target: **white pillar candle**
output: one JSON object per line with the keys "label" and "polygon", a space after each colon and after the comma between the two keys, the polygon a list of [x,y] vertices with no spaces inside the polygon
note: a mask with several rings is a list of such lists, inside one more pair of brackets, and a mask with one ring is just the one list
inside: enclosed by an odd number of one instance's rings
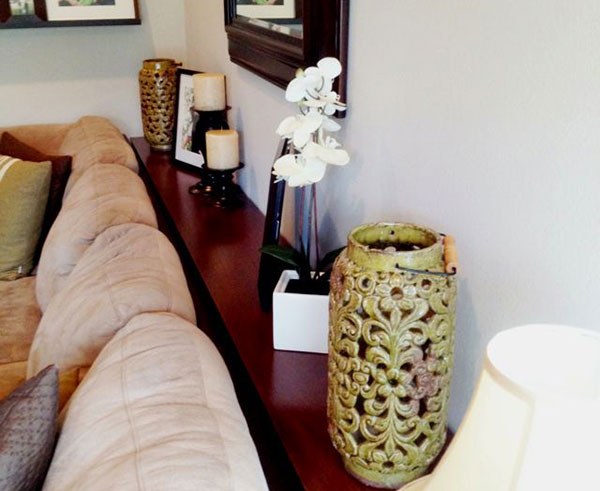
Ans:
{"label": "white pillar candle", "polygon": [[225,75],[216,73],[204,73],[193,75],[194,98],[194,109],[201,111],[216,111],[226,109]]}
{"label": "white pillar candle", "polygon": [[236,130],[211,130],[206,133],[207,166],[212,169],[223,170],[235,168],[239,166],[239,136]]}

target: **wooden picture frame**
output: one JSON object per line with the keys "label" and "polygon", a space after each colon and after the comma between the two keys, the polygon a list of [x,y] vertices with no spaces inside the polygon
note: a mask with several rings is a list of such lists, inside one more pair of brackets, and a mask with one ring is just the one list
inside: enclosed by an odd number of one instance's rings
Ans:
{"label": "wooden picture frame", "polygon": [[296,0],[278,0],[279,4],[267,5],[262,5],[254,3],[257,0],[246,0],[247,4],[240,4],[238,0],[237,1],[237,15],[239,15],[251,18],[266,19],[295,19],[297,14]]}
{"label": "wooden picture frame", "polygon": [[[4,0],[0,0],[0,29],[43,27],[65,27],[115,25],[132,25],[141,24],[139,11],[138,0]],[[15,9],[29,8],[33,5],[33,13],[29,13],[30,9],[22,13],[15,13]],[[88,5],[89,1],[97,3]]]}
{"label": "wooden picture frame", "polygon": [[194,121],[192,109],[194,105],[193,75],[201,72],[183,68],[178,68],[177,72],[176,89],[175,110],[174,114],[175,118],[173,130],[173,143],[171,153],[172,161],[181,164],[194,167],[198,169],[205,163],[203,155],[191,152],[192,137],[194,125]]}
{"label": "wooden picture frame", "polygon": [[[302,36],[298,37],[283,23],[279,24],[237,15],[237,0],[223,0],[224,4],[226,30],[228,38],[228,47],[231,61],[254,73],[280,87],[284,88],[295,76],[297,69],[315,65],[322,57],[333,56],[340,60],[345,69],[336,81],[335,88],[342,101],[346,101],[346,76],[348,65],[348,40],[350,0],[296,0],[296,8],[302,20]],[[337,112],[337,117],[344,117],[345,112]]]}
{"label": "wooden picture frame", "polygon": [[21,27],[34,27],[41,24],[47,20],[47,16],[45,0],[0,0],[0,26]]}
{"label": "wooden picture frame", "polygon": [[[279,244],[286,183],[284,180],[277,180],[271,168],[268,200],[265,221],[262,246],[273,245]],[[266,312],[271,310],[273,291],[281,274],[286,267],[284,263],[276,258],[267,254],[261,253],[258,277],[258,283],[259,297],[262,310]],[[275,160],[289,152],[291,141],[287,139],[282,139],[276,153]]]}

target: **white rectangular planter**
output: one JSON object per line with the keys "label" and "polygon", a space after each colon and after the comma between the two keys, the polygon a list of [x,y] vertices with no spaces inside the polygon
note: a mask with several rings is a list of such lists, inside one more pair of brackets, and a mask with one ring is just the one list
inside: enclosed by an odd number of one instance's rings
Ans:
{"label": "white rectangular planter", "polygon": [[320,353],[328,353],[329,303],[329,295],[320,295],[289,293],[284,292],[290,280],[298,279],[297,271],[287,270],[282,273],[273,293],[273,340],[275,349],[281,350]]}

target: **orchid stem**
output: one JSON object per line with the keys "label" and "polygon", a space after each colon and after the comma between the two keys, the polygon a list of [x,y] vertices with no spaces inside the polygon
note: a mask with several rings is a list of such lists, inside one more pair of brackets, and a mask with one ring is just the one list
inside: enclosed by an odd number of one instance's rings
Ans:
{"label": "orchid stem", "polygon": [[305,196],[305,192],[304,187],[299,189],[299,207],[300,213],[299,219],[297,225],[298,226],[297,233],[298,248],[302,253],[303,241],[303,226],[304,214],[303,212],[304,208]]}
{"label": "orchid stem", "polygon": [[317,201],[316,188],[316,184],[312,184],[313,192],[312,190],[313,204],[314,228],[314,233],[315,255],[316,259],[317,269],[320,262],[319,246],[318,225],[318,218]]}
{"label": "orchid stem", "polygon": [[301,201],[301,250],[306,256],[310,263],[311,247],[312,217],[313,199],[313,185],[302,187],[303,197]]}

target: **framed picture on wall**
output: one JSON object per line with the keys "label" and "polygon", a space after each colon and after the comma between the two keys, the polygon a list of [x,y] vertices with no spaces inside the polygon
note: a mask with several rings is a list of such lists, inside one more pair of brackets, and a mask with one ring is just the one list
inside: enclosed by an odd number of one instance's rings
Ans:
{"label": "framed picture on wall", "polygon": [[200,153],[192,152],[192,137],[194,125],[194,115],[193,110],[194,104],[193,75],[200,72],[187,69],[179,68],[177,75],[177,83],[175,108],[174,139],[172,153],[172,159],[177,162],[200,168],[204,163],[204,156]]}
{"label": "framed picture on wall", "polygon": [[296,18],[296,0],[237,0],[236,14],[242,16],[258,19],[291,19]]}
{"label": "framed picture on wall", "polygon": [[138,17],[137,1],[133,0],[45,0],[48,18],[49,21],[99,20],[134,19]]}
{"label": "framed picture on wall", "polygon": [[85,26],[131,24],[141,24],[138,7],[138,0],[0,0],[0,28],[53,27]]}

